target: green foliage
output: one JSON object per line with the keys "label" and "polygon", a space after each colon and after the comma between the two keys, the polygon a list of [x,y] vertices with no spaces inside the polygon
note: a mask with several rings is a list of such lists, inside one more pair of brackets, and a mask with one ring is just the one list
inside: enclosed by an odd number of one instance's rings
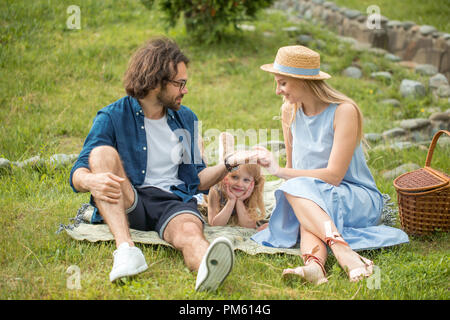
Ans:
{"label": "green foliage", "polygon": [[[200,41],[213,42],[221,41],[231,25],[236,29],[238,24],[243,21],[254,19],[258,10],[269,7],[274,0],[174,0],[158,0],[159,9],[165,14],[165,20],[169,27],[175,27],[181,16],[184,20],[186,31],[196,39]],[[140,0],[148,8],[153,8],[153,0]]]}

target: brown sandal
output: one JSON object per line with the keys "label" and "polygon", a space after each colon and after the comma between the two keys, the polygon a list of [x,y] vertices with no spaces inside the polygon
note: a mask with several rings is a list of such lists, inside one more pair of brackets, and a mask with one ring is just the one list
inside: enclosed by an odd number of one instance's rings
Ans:
{"label": "brown sandal", "polygon": [[[326,271],[322,262],[319,258],[314,255],[319,249],[319,246],[314,247],[310,253],[304,254],[302,256],[305,266],[298,267],[293,269],[284,269],[282,274],[283,278],[288,278],[292,276],[297,276],[309,282],[313,283],[317,285],[328,282],[326,275]],[[316,264],[321,268],[317,268]]]}
{"label": "brown sandal", "polygon": [[[351,282],[357,282],[361,280],[365,277],[371,276],[373,272],[373,267],[374,263],[370,260],[363,257],[356,253],[365,266],[352,269],[353,270],[347,270],[348,275]],[[338,233],[334,232],[331,237],[326,237],[325,240],[326,244],[330,247],[336,243],[342,244],[348,246],[348,244]]]}

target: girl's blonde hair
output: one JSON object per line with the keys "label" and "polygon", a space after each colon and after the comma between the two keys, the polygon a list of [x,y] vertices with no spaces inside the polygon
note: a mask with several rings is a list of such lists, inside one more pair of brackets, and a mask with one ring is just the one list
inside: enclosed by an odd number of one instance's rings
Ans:
{"label": "girl's blonde hair", "polygon": [[[240,165],[238,171],[244,169],[247,173],[253,177],[254,181],[254,188],[252,193],[244,202],[246,208],[249,216],[253,221],[259,221],[265,218],[266,216],[263,193],[264,193],[264,187],[265,179],[261,172],[260,166],[256,164],[244,164]],[[226,190],[226,186],[224,180],[218,183],[218,188],[227,201],[228,197]],[[232,225],[236,225],[238,221],[236,215],[231,215],[230,221]],[[207,201],[207,196],[205,200]]]}
{"label": "girl's blonde hair", "polygon": [[[303,79],[299,81],[301,81],[310,89],[312,93],[325,103],[349,103],[354,106],[357,112],[358,116],[358,124],[357,141],[360,142],[363,137],[363,116],[361,111],[355,101],[348,97],[344,94],[333,88],[329,85],[323,80],[311,80]],[[298,104],[289,104],[285,101],[283,105],[285,107],[287,107],[290,113],[290,117],[287,123],[283,123],[286,125],[291,126],[294,120],[296,114],[299,108]]]}

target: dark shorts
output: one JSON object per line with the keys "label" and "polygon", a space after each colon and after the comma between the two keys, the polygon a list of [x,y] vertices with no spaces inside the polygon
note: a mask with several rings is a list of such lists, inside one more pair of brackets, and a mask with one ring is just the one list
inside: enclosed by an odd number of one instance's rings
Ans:
{"label": "dark shorts", "polygon": [[196,215],[204,224],[205,222],[197,208],[197,200],[194,198],[187,202],[183,202],[178,196],[170,192],[154,187],[147,187],[143,188],[135,188],[135,200],[133,205],[127,211],[129,224],[130,228],[143,231],[157,231],[161,239],[163,239],[164,230],[169,222],[178,215],[184,213]]}

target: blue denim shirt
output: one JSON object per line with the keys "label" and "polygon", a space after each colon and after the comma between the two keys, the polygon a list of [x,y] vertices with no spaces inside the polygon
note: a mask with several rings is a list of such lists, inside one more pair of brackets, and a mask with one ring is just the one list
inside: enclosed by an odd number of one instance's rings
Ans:
{"label": "blue denim shirt", "polygon": [[[70,185],[74,191],[79,192],[74,188],[72,180],[73,174],[78,168],[89,168],[89,156],[92,149],[96,147],[106,145],[114,147],[119,153],[127,176],[133,186],[138,186],[143,184],[145,178],[147,166],[147,145],[144,121],[144,113],[138,101],[134,97],[126,96],[100,110],[99,110],[87,137],[82,150],[70,173]],[[171,186],[171,191],[180,197],[186,203],[196,194],[200,192],[207,194],[208,190],[202,191],[198,190],[199,182],[198,173],[203,170],[206,166],[201,156],[198,146],[198,118],[189,108],[182,106],[177,112],[167,108],[167,122],[169,126],[182,143],[183,149],[182,161],[178,169],[178,177],[185,184]],[[95,209],[92,222],[98,222],[100,217]],[[91,204],[95,205],[91,195]]]}

